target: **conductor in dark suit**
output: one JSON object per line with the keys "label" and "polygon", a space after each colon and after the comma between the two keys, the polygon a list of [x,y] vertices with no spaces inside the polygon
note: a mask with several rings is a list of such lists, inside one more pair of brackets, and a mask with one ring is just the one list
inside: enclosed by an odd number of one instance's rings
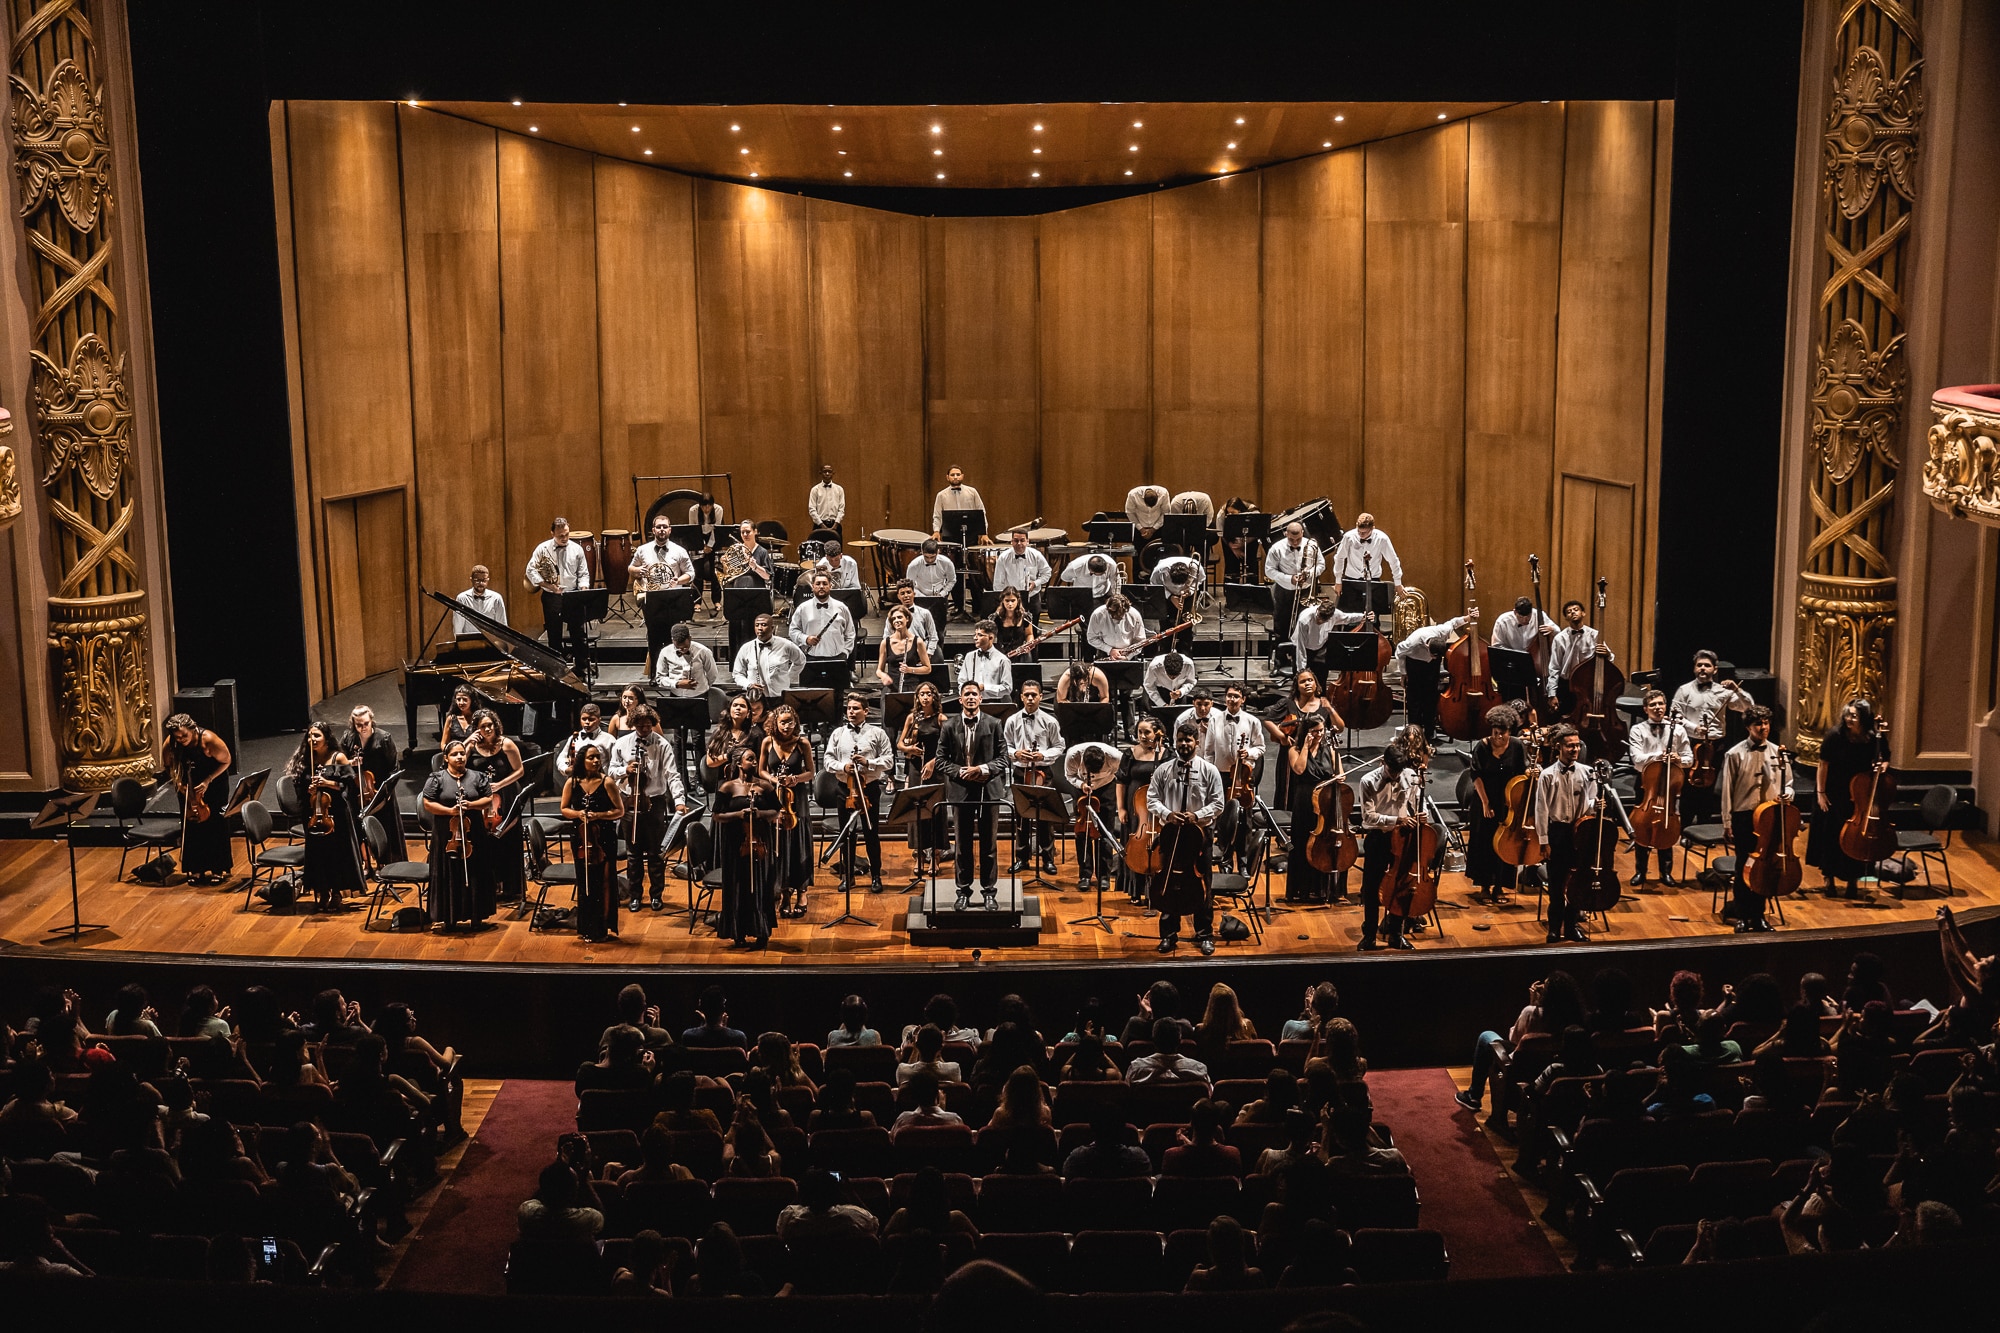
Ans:
{"label": "conductor in dark suit", "polygon": [[970,904],[973,832],[976,823],[979,840],[979,877],[985,909],[997,909],[997,866],[996,805],[969,806],[960,803],[1001,799],[1005,745],[1000,722],[982,713],[983,689],[976,681],[968,681],[960,687],[961,718],[945,720],[939,740],[938,770],[946,782],[946,799],[956,810],[956,908],[964,911]]}

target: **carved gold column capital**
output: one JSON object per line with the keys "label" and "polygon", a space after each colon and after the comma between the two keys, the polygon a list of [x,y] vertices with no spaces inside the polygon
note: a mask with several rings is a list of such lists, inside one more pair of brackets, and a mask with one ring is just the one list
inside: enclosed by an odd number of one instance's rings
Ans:
{"label": "carved gold column capital", "polygon": [[[23,512],[23,504],[14,452],[10,443],[0,443],[0,528],[8,525],[20,518]],[[0,441],[8,440],[13,436],[14,426],[11,413],[0,407]]]}
{"label": "carved gold column capital", "polygon": [[2000,385],[1977,385],[1940,389],[1932,395],[1931,411],[1935,420],[1927,435],[1927,453],[1922,472],[1923,491],[1934,507],[1956,517],[2000,527]]}

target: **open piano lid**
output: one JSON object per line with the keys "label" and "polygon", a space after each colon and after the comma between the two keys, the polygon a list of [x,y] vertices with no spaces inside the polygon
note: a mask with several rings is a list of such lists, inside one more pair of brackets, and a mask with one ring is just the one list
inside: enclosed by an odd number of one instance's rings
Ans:
{"label": "open piano lid", "polygon": [[574,690],[580,701],[588,697],[587,687],[572,673],[569,662],[546,646],[442,593],[427,589],[420,589],[425,595],[477,627],[482,635],[501,653],[514,662],[555,683]]}

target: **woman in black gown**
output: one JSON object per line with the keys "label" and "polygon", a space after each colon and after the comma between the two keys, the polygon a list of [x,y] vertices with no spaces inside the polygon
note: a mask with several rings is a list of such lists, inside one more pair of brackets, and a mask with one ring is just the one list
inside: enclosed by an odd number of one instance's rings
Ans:
{"label": "woman in black gown", "polygon": [[782,705],[770,712],[770,725],[759,760],[760,777],[779,794],[781,802],[789,801],[797,816],[793,828],[777,830],[776,879],[783,898],[778,914],[790,918],[803,918],[807,913],[806,894],[812,879],[814,862],[808,786],[816,772],[812,743],[803,735],[799,718],[791,705]]}
{"label": "woman in black gown", "polygon": [[746,746],[731,751],[728,757],[732,775],[718,789],[713,809],[716,853],[722,876],[722,904],[717,933],[732,940],[737,948],[759,947],[767,943],[776,919],[775,841],[781,835],[772,817],[778,808],[777,796],[757,772],[757,751]]}
{"label": "woman in black gown", "polygon": [[[911,712],[905,719],[897,740],[897,749],[905,758],[909,787],[936,782],[935,764],[943,718],[938,687],[927,681],[917,686]],[[934,808],[933,815],[915,825],[912,837],[918,877],[931,873],[932,861],[941,849],[948,845],[945,804],[941,800]]]}
{"label": "woman in black gown", "polygon": [[[474,733],[467,750],[467,766],[486,775],[499,812],[503,819],[518,795],[523,765],[517,744],[502,733],[498,716],[489,709],[479,709],[473,716]],[[517,819],[497,835],[480,838],[477,847],[487,881],[492,884],[498,901],[515,901],[525,897],[524,837],[523,821]]]}
{"label": "woman in black gown", "polygon": [[913,689],[932,675],[932,664],[926,644],[913,630],[909,610],[894,605],[887,614],[884,635],[878,649],[877,681],[889,692],[903,692]]}
{"label": "woman in black gown", "polygon": [[[1122,758],[1115,779],[1122,821],[1120,835],[1128,839],[1149,824],[1146,809],[1146,795],[1153,773],[1167,756],[1163,728],[1156,718],[1144,715],[1135,724],[1132,743]],[[1121,848],[1116,870],[1118,887],[1135,903],[1144,902],[1146,894],[1146,880],[1131,871],[1124,861]]]}
{"label": "woman in black gown", "polygon": [[1318,713],[1306,715],[1298,730],[1297,742],[1287,746],[1291,824],[1292,847],[1288,856],[1285,901],[1289,903],[1326,903],[1346,894],[1346,871],[1335,875],[1312,866],[1306,848],[1319,820],[1314,796],[1321,785],[1334,779],[1337,773],[1336,740]]}
{"label": "woman in black gown", "polygon": [[1473,781],[1473,800],[1467,856],[1467,875],[1479,889],[1479,898],[1498,906],[1507,904],[1507,895],[1515,887],[1518,869],[1502,860],[1494,848],[1494,836],[1506,816],[1506,784],[1527,772],[1528,758],[1523,744],[1514,736],[1522,721],[1512,705],[1502,703],[1486,711],[1487,739],[1473,747],[1470,768]]}
{"label": "woman in black gown", "polygon": [[561,799],[561,817],[571,822],[572,855],[577,867],[577,899],[575,923],[579,937],[588,942],[600,942],[618,933],[617,826],[625,811],[621,794],[605,773],[603,750],[592,745],[580,748],[577,763],[566,780]]}
{"label": "woman in black gown", "polygon": [[493,909],[493,892],[478,848],[484,833],[487,809],[495,803],[486,774],[467,768],[468,744],[462,740],[449,742],[443,749],[444,764],[428,776],[418,803],[431,829],[429,852],[429,897],[432,922],[447,929],[480,923]]}
{"label": "woman in black gown", "polygon": [[[175,714],[164,723],[166,742],[163,753],[163,766],[180,792],[185,814],[181,851],[182,869],[192,884],[218,884],[228,879],[233,869],[233,845],[228,825],[221,813],[228,794],[228,783],[222,780],[232,762],[229,748],[218,734],[200,726],[191,715]],[[198,819],[193,816],[192,795],[198,793],[207,817]]]}
{"label": "woman in black gown", "polygon": [[[1333,734],[1344,729],[1346,723],[1319,689],[1317,678],[1311,670],[1300,670],[1295,677],[1293,694],[1274,719],[1265,720],[1264,725],[1272,741],[1289,747],[1292,737],[1302,732],[1302,726],[1296,725],[1306,716],[1318,714]],[[1274,795],[1274,803],[1292,806],[1290,765],[1278,765]]]}
{"label": "woman in black gown", "polygon": [[1855,803],[1850,789],[1852,778],[1886,765],[1877,719],[1870,700],[1856,697],[1843,707],[1838,725],[1823,736],[1816,772],[1817,812],[1809,825],[1806,862],[1822,871],[1822,893],[1837,897],[1843,885],[1847,897],[1858,896],[1858,879],[1873,873],[1872,868],[1848,856],[1839,845],[1840,828],[1854,813]]}
{"label": "woman in black gown", "polygon": [[993,618],[995,629],[995,646],[1002,652],[1010,655],[1037,637],[1034,621],[1023,604],[1019,589],[1010,588],[1001,592]]}
{"label": "woman in black gown", "polygon": [[352,757],[336,744],[331,726],[316,722],[310,725],[285,770],[303,794],[306,808],[302,884],[321,910],[337,910],[344,894],[364,894],[366,890],[361,868],[357,838],[360,769]]}
{"label": "woman in black gown", "polygon": [[469,688],[461,686],[455,690],[449,710],[445,712],[441,725],[440,747],[444,747],[454,740],[469,741],[474,733],[474,698]]}
{"label": "woman in black gown", "polygon": [[724,718],[716,722],[708,733],[701,773],[703,790],[712,792],[729,779],[730,756],[738,749],[748,748],[754,756],[760,751],[764,734],[752,721],[751,702],[747,695],[739,693],[730,698]]}

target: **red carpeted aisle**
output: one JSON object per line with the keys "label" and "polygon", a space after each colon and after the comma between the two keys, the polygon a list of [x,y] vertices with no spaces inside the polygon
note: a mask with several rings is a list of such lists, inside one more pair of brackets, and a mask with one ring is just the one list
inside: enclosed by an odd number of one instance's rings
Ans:
{"label": "red carpeted aisle", "polygon": [[1388,1124],[1417,1181],[1421,1200],[1420,1225],[1443,1232],[1451,1258],[1450,1276],[1455,1279],[1562,1273],[1562,1264],[1472,1117],[1454,1103],[1455,1086],[1445,1069],[1370,1071],[1366,1080],[1378,1119]]}
{"label": "red carpeted aisle", "polygon": [[558,1135],[574,1128],[575,1097],[571,1083],[556,1081],[506,1080],[471,1142],[388,1284],[392,1288],[468,1294],[503,1294],[506,1254],[516,1235],[516,1209],[535,1191],[540,1170],[554,1159]]}

